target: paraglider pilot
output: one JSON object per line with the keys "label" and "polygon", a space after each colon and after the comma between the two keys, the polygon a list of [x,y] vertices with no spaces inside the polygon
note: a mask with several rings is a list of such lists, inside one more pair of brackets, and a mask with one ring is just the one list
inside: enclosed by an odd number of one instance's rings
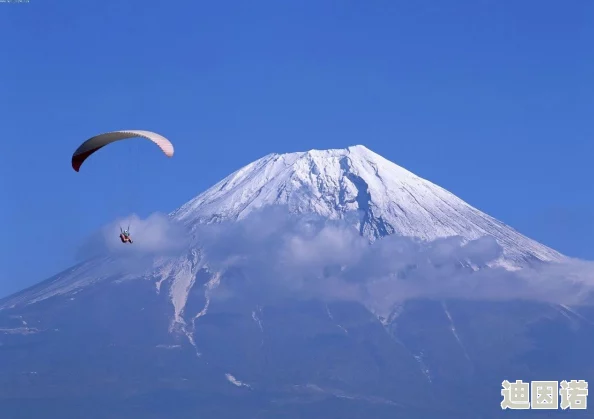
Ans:
{"label": "paraglider pilot", "polygon": [[129,231],[129,226],[128,229],[124,230],[120,227],[121,235],[120,233],[120,238],[123,244],[127,242],[131,244],[133,243],[132,239],[131,239]]}

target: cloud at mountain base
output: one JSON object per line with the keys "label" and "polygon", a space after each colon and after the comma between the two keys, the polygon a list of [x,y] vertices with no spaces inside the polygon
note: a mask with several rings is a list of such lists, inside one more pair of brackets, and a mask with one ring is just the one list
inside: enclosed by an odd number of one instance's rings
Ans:
{"label": "cloud at mountain base", "polygon": [[[189,244],[186,232],[182,227],[171,221],[167,215],[160,213],[154,213],[143,219],[135,213],[109,223],[93,234],[84,242],[79,251],[79,258],[86,258],[101,255],[131,255],[160,256],[175,255],[187,248]],[[130,229],[133,244],[123,243],[119,239],[120,229]]]}
{"label": "cloud at mountain base", "polygon": [[[181,256],[191,247],[200,248],[209,270],[224,273],[219,287],[211,292],[213,299],[254,297],[262,301],[284,298],[295,298],[356,301],[380,311],[389,309],[394,303],[416,298],[494,300],[522,299],[574,304],[587,300],[594,285],[594,262],[570,259],[563,263],[540,264],[518,271],[510,271],[493,264],[503,255],[503,248],[491,237],[483,237],[468,242],[459,237],[450,237],[428,242],[409,237],[387,236],[370,244],[351,223],[361,218],[355,212],[342,220],[329,220],[317,215],[294,215],[284,207],[267,207],[237,221],[195,226],[191,232],[162,214],[153,214],[144,220],[135,215],[108,224],[86,242],[86,257],[92,252],[119,256],[128,274],[145,271],[156,257]],[[122,244],[119,240],[119,226],[125,228],[130,224],[134,245]]]}
{"label": "cloud at mountain base", "polygon": [[381,308],[391,306],[396,302],[414,298],[497,300],[522,299],[574,304],[588,299],[594,283],[594,262],[570,259],[563,263],[539,264],[517,271],[508,271],[494,263],[503,255],[503,249],[494,238],[485,236],[469,242],[459,237],[450,237],[428,242],[406,237],[388,236],[369,244],[353,226],[341,221],[332,221],[316,216],[298,216],[290,214],[286,209],[272,207],[252,214],[240,221],[204,226],[196,230],[198,241],[204,250],[210,268],[217,271],[241,273],[241,280],[222,281],[218,294],[222,296],[254,294],[261,298],[293,297],[353,300]]}

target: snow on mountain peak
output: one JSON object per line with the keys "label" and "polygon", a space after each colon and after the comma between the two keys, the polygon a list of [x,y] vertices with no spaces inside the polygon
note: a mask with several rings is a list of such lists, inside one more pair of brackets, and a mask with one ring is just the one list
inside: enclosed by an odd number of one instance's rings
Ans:
{"label": "snow on mountain peak", "polygon": [[473,207],[451,193],[403,168],[359,144],[343,149],[315,150],[282,154],[270,154],[249,164],[233,173],[171,214],[174,219],[189,224],[207,223],[242,219],[254,210],[271,205],[285,205],[294,213],[313,213],[333,219],[341,219],[356,210],[362,215],[356,225],[362,235],[372,240],[391,234],[395,234],[429,240],[457,235],[470,240],[486,235],[494,237],[503,246],[505,259],[521,263],[531,260],[551,261],[564,259],[559,253],[524,236],[504,224]]}
{"label": "snow on mountain peak", "polygon": [[415,179],[415,175],[378,155],[360,144],[346,149],[314,150],[283,154],[270,154],[243,167],[187,203],[172,214],[178,221],[197,222],[206,222],[241,219],[255,209],[274,204],[288,205],[293,212],[300,213],[312,212],[332,218],[339,218],[347,211],[362,209],[366,206],[365,199],[366,189],[373,190],[373,201],[382,200],[388,189],[382,179]]}

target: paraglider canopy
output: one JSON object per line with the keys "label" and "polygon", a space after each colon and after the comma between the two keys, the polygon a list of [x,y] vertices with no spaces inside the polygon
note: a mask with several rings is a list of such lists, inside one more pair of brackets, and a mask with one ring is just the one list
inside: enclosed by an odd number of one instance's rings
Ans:
{"label": "paraglider canopy", "polygon": [[174,153],[174,149],[172,143],[164,137],[156,133],[150,131],[136,130],[125,130],[123,131],[115,131],[102,134],[93,137],[82,143],[74,153],[72,157],[72,166],[74,170],[78,172],[81,166],[88,157],[103,147],[114,142],[137,137],[146,139],[151,141],[157,145],[167,157],[172,157]]}

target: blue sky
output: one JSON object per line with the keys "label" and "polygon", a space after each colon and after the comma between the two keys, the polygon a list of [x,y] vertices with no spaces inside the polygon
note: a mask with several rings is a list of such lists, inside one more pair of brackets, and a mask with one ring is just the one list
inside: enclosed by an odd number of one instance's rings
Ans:
{"label": "blue sky", "polygon": [[[31,1],[26,4],[0,3],[0,107],[3,151],[0,155],[0,215],[2,223],[0,297],[41,280],[71,265],[79,239],[119,216],[136,212],[143,217],[155,211],[169,212],[241,166],[271,152],[285,152],[363,144],[404,167],[448,189],[466,201],[524,233],[571,256],[594,258],[593,188],[594,124],[594,62],[592,55],[594,4],[590,2],[461,0],[371,1],[282,0],[209,2],[187,1]],[[97,133],[119,129],[149,129],[166,135],[177,146],[174,159],[166,159],[151,145],[140,140],[119,144],[97,154],[78,174],[70,168],[70,156],[79,143]]]}

